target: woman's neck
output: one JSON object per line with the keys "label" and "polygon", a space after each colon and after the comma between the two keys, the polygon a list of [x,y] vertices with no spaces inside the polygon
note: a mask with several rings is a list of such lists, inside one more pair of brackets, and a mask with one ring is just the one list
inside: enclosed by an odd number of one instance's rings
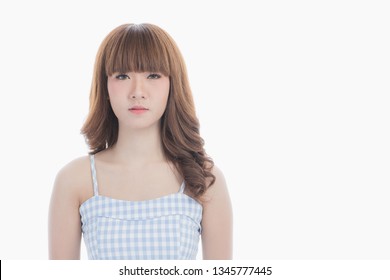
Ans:
{"label": "woman's neck", "polygon": [[112,157],[115,162],[126,165],[143,165],[149,163],[160,162],[164,160],[164,155],[159,127],[155,125],[155,127],[134,130],[119,127],[117,143],[110,148]]}

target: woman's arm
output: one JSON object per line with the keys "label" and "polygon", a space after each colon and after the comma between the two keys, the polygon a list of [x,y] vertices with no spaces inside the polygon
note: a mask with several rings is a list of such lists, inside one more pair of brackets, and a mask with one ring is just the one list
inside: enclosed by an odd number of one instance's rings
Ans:
{"label": "woman's arm", "polygon": [[77,174],[74,174],[72,164],[70,164],[63,168],[58,174],[55,181],[52,193],[49,211],[49,259],[80,259],[81,228],[81,224],[79,210],[79,195],[77,191],[76,184],[72,179]]}
{"label": "woman's arm", "polygon": [[232,208],[230,199],[224,176],[220,170],[214,165],[213,172],[216,178],[215,183],[208,189],[205,195],[205,201],[203,204],[202,233],[203,259],[207,260],[208,259],[221,260],[232,259],[233,244],[232,246],[233,231],[232,227],[233,221]]}

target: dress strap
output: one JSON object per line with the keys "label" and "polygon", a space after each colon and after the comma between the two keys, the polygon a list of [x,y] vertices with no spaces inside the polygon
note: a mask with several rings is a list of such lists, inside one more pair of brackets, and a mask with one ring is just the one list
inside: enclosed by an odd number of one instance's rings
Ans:
{"label": "dress strap", "polygon": [[183,181],[180,187],[179,192],[180,193],[184,193],[185,187],[185,181]]}
{"label": "dress strap", "polygon": [[94,155],[90,155],[91,174],[92,174],[93,185],[94,195],[97,196],[98,194],[98,187],[96,173],[95,162]]}

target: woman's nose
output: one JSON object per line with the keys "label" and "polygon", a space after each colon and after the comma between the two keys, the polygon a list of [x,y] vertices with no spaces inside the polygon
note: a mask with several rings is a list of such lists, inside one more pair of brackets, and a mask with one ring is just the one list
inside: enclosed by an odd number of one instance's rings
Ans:
{"label": "woman's nose", "polygon": [[145,90],[144,83],[140,78],[134,78],[132,81],[133,85],[129,93],[129,97],[132,99],[144,99],[146,98],[146,94]]}

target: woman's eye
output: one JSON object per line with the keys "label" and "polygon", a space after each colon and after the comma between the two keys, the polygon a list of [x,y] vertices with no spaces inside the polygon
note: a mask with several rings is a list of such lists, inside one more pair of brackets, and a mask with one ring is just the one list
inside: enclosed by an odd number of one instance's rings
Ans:
{"label": "woman's eye", "polygon": [[150,74],[148,77],[148,79],[157,79],[161,78],[161,75],[153,73],[154,74]]}
{"label": "woman's eye", "polygon": [[125,74],[119,74],[114,77],[119,80],[124,80],[129,79],[129,76]]}

